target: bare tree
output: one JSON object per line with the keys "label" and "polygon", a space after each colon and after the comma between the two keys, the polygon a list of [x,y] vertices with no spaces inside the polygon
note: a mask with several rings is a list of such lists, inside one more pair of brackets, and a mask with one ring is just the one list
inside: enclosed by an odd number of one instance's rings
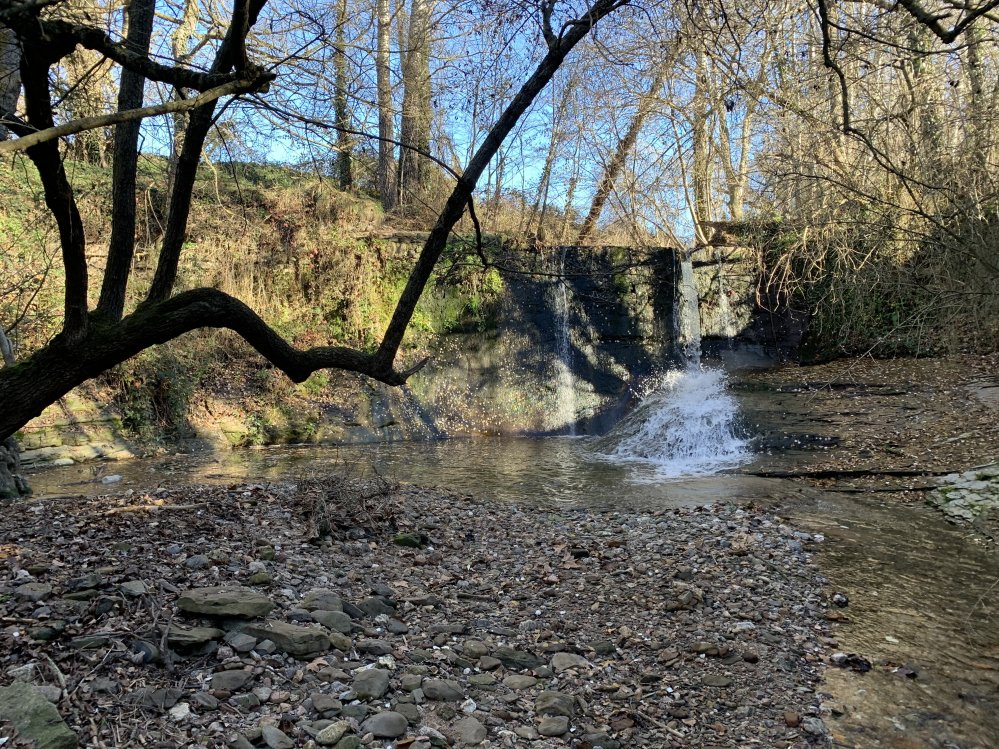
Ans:
{"label": "bare tree", "polygon": [[[12,367],[0,369],[0,437],[7,437],[72,387],[149,347],[200,327],[225,327],[236,332],[295,381],[302,381],[317,369],[333,367],[355,371],[392,385],[403,384],[416,368],[397,370],[394,362],[409,321],[454,228],[470,205],[475,187],[490,160],[574,47],[604,18],[625,4],[628,0],[597,0],[577,16],[562,16],[557,28],[553,22],[554,4],[540,5],[545,52],[458,177],[411,273],[380,345],[372,352],[337,346],[322,346],[302,351],[291,346],[244,303],[214,288],[197,288],[175,294],[174,287],[190,209],[191,189],[200,154],[216,108],[214,100],[192,110],[170,201],[170,214],[152,285],[146,298],[135,310],[118,317],[108,305],[87,309],[88,270],[82,221],[55,139],[35,140],[26,153],[40,173],[48,206],[58,226],[66,276],[63,328],[51,341]],[[19,5],[9,0],[0,0],[0,22],[16,32],[24,54],[21,67],[25,93],[27,124],[12,126],[18,136],[55,130],[54,113],[49,83],[49,69],[80,44],[153,81],[204,91],[230,83],[244,92],[262,92],[274,76],[251,63],[246,39],[264,5],[263,0],[236,0],[226,33],[207,72],[161,63],[110,38],[104,31],[87,25],[41,17],[37,4]]]}

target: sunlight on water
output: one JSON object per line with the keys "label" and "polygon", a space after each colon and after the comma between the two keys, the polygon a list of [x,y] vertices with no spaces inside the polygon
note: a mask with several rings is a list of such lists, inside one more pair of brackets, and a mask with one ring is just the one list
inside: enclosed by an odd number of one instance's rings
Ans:
{"label": "sunlight on water", "polygon": [[599,456],[616,461],[646,463],[654,466],[659,478],[704,475],[735,467],[751,460],[747,442],[736,435],[735,425],[738,409],[736,399],[725,390],[725,376],[721,370],[690,368],[667,372],[636,409],[595,444],[595,451]]}

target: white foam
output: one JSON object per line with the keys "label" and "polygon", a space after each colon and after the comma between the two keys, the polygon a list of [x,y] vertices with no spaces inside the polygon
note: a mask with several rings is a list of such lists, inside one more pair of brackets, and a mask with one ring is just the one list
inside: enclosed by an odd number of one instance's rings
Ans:
{"label": "white foam", "polygon": [[643,399],[638,407],[597,443],[597,452],[604,458],[622,462],[640,462],[654,466],[657,476],[671,478],[712,474],[747,462],[750,456],[746,441],[736,436],[735,425],[737,413],[737,402],[725,389],[725,373],[713,369],[690,368],[669,371],[659,380],[655,389]]}

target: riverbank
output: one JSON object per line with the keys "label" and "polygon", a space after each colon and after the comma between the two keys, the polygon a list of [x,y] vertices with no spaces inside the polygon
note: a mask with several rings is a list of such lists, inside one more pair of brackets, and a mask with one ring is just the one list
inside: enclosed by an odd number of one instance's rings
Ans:
{"label": "riverbank", "polygon": [[[289,747],[310,745],[424,747],[435,745],[622,747],[802,747],[825,740],[815,689],[822,661],[834,651],[825,624],[829,595],[810,558],[822,538],[794,530],[762,511],[732,506],[650,512],[608,512],[488,505],[466,496],[367,482],[326,479],[290,485],[183,488],[102,496],[20,501],[0,521],[5,539],[0,648],[5,681],[24,680],[51,701],[82,744],[123,747],[141,735],[148,745]],[[236,588],[230,597],[193,589]]]}

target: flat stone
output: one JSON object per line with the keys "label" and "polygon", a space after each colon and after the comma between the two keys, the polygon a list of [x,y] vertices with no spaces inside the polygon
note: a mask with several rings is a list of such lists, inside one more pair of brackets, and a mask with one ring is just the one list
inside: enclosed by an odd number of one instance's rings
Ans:
{"label": "flat stone", "polygon": [[551,737],[561,736],[567,733],[569,729],[569,721],[568,717],[562,716],[546,716],[539,722],[538,731],[542,736]]}
{"label": "flat stone", "polygon": [[225,637],[225,642],[237,652],[242,653],[246,653],[251,651],[257,646],[258,642],[257,638],[243,632],[229,632]]}
{"label": "flat stone", "polygon": [[362,734],[371,733],[378,738],[396,738],[404,734],[408,725],[407,719],[400,713],[393,711],[384,711],[370,717],[362,724],[361,729]]}
{"label": "flat stone", "polygon": [[517,674],[513,674],[506,676],[503,680],[503,684],[509,688],[518,691],[531,688],[538,683],[538,679],[532,676]]}
{"label": "flat stone", "polygon": [[583,657],[577,654],[571,653],[561,652],[553,655],[550,665],[555,673],[560,673],[573,668],[590,668],[591,664]]}
{"label": "flat stone", "polygon": [[240,669],[216,672],[211,679],[211,689],[216,690],[223,690],[231,692],[239,690],[249,682],[252,678],[252,673],[248,671]]}
{"label": "flat stone", "polygon": [[389,674],[386,670],[377,668],[371,668],[357,673],[352,683],[352,686],[359,699],[372,700],[381,698],[387,692],[389,681]]}
{"label": "flat stone", "polygon": [[188,568],[188,569],[197,570],[203,569],[209,565],[210,561],[209,557],[203,554],[197,554],[189,557],[184,561],[184,566]]}
{"label": "flat stone", "polygon": [[488,733],[487,729],[480,721],[473,717],[469,716],[458,721],[454,727],[454,732],[460,744],[464,746],[475,746],[479,745],[487,739]]}
{"label": "flat stone", "polygon": [[520,651],[508,646],[500,646],[493,652],[493,656],[508,668],[520,670],[529,670],[542,665],[542,661],[536,656],[528,652]]}
{"label": "flat stone", "polygon": [[327,588],[314,588],[304,595],[306,597],[302,599],[302,608],[308,611],[343,611],[343,599],[331,590]]}
{"label": "flat stone", "polygon": [[295,742],[281,730],[271,725],[265,725],[261,727],[261,736],[264,742],[269,749],[293,749]]}
{"label": "flat stone", "polygon": [[315,737],[315,742],[321,746],[334,746],[350,731],[351,725],[349,721],[338,721],[330,725],[323,728]]}
{"label": "flat stone", "polygon": [[0,720],[11,722],[21,738],[34,742],[37,749],[75,749],[79,743],[76,735],[63,720],[55,706],[32,685],[22,682],[15,682],[9,686],[0,688]]}
{"label": "flat stone", "polygon": [[359,749],[362,744],[361,738],[353,735],[344,736],[336,745],[334,749]]}
{"label": "flat stone", "polygon": [[382,640],[374,639],[362,639],[355,644],[358,651],[372,655],[379,656],[388,655],[392,654],[393,650],[392,646],[388,643]]}
{"label": "flat stone", "polygon": [[331,630],[344,634],[348,634],[352,631],[353,625],[353,620],[344,612],[337,610],[330,610],[316,609],[311,611],[311,615],[314,620]]}
{"label": "flat stone", "polygon": [[331,647],[344,652],[349,652],[353,646],[353,642],[350,637],[339,632],[332,632],[328,634]]}
{"label": "flat stone", "polygon": [[732,684],[732,680],[730,678],[720,675],[709,674],[702,677],[701,681],[703,685],[714,687],[726,687]]}
{"label": "flat stone", "polygon": [[17,598],[37,603],[45,600],[52,596],[52,586],[44,583],[26,583],[15,588],[14,593]]}
{"label": "flat stone", "polygon": [[148,591],[147,587],[144,582],[137,580],[127,581],[120,584],[119,589],[125,595],[131,597],[139,597],[146,594]]}
{"label": "flat stone", "polygon": [[168,642],[171,646],[181,648],[197,647],[212,641],[223,638],[225,634],[224,630],[208,627],[182,627],[171,624],[167,637]]}
{"label": "flat stone", "polygon": [[543,691],[537,696],[535,704],[535,711],[539,715],[561,716],[569,718],[573,717],[575,706],[575,700],[573,696],[555,691]]}
{"label": "flat stone", "polygon": [[266,596],[260,593],[246,588],[225,586],[214,586],[188,590],[181,594],[177,602],[178,608],[184,612],[209,616],[247,618],[254,618],[264,616],[274,608],[273,602]]}
{"label": "flat stone", "polygon": [[316,627],[307,627],[279,621],[273,621],[262,624],[249,624],[242,629],[243,633],[255,637],[259,640],[269,639],[276,645],[279,651],[292,655],[306,656],[321,653],[330,649],[330,638],[320,629]]}
{"label": "flat stone", "polygon": [[437,701],[455,702],[464,700],[465,695],[459,683],[453,680],[431,679],[425,679],[422,685],[422,689],[427,699]]}

